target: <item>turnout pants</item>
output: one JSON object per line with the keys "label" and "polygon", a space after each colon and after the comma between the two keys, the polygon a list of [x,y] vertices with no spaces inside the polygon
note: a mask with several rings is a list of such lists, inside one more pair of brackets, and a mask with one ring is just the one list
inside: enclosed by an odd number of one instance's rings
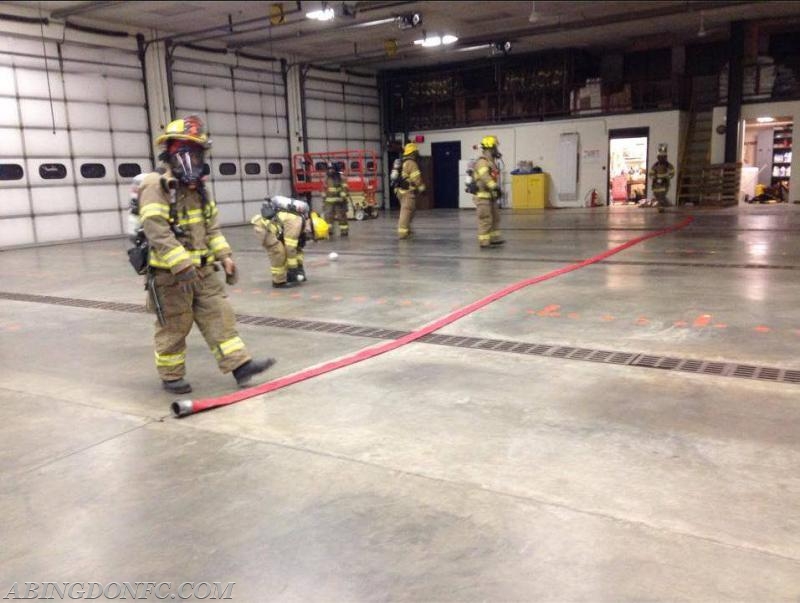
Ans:
{"label": "turnout pants", "polygon": [[[187,294],[182,291],[175,278],[169,271],[156,269],[155,282],[166,323],[163,327],[156,319],[155,326],[155,357],[158,373],[162,380],[175,380],[185,376],[186,338],[195,322],[198,326],[222,372],[227,374],[251,359],[244,343],[235,329],[235,314],[227,300],[222,279],[218,276],[211,265],[197,269],[201,278]],[[152,301],[148,294],[147,305],[149,311],[154,312]]]}
{"label": "turnout pants", "polygon": [[330,201],[324,200],[324,213],[323,217],[330,225],[330,233],[332,236],[335,223],[339,223],[339,235],[347,235],[349,229],[347,215],[347,200],[335,201]]}
{"label": "turnout pants", "polygon": [[499,228],[499,219],[500,215],[497,202],[493,200],[476,197],[472,197],[477,210],[478,230],[478,239],[481,247],[487,247],[493,243],[497,243],[503,241]]}
{"label": "turnout pants", "polygon": [[397,228],[398,238],[403,239],[408,238],[411,234],[411,225],[415,213],[416,205],[416,197],[415,193],[410,191],[406,192],[397,191],[397,196],[400,203],[400,214]]}
{"label": "turnout pants", "polygon": [[275,233],[270,229],[257,227],[256,232],[262,237],[262,245],[266,250],[270,259],[272,282],[276,284],[287,283],[288,268],[303,268],[303,252],[298,247],[302,226],[302,220],[298,219],[295,221],[285,222],[283,229],[283,241],[279,240]]}

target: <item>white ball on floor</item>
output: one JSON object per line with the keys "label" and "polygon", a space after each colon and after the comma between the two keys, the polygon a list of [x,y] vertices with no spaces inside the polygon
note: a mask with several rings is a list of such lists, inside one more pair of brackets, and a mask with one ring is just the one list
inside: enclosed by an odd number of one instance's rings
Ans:
{"label": "white ball on floor", "polygon": [[330,252],[328,258],[333,261],[337,259],[338,258],[338,254],[335,252]]}
{"label": "white ball on floor", "polygon": [[305,277],[301,274],[297,276],[297,281],[299,282],[303,282],[305,279]]}

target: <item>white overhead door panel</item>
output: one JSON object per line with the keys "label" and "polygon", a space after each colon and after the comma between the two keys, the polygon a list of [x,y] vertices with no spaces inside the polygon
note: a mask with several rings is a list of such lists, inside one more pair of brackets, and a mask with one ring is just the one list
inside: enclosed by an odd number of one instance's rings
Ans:
{"label": "white overhead door panel", "polygon": [[[303,87],[308,150],[314,154],[344,150],[368,150],[376,152],[379,162],[382,157],[379,115],[379,93],[376,80],[373,76],[351,74],[311,68],[303,81]],[[382,178],[378,178],[378,202],[381,203]]]}
{"label": "white overhead door panel", "polygon": [[47,43],[45,49],[48,58],[46,66],[41,43],[0,33],[0,126],[11,127],[0,131],[3,142],[0,146],[0,248],[13,245],[83,239],[120,235],[132,177],[140,172],[152,170],[144,89],[141,69],[133,41],[129,50],[92,46],[75,42]]}
{"label": "white overhead door panel", "polygon": [[101,130],[108,133],[111,126],[109,111],[107,105],[103,103],[83,102],[81,103],[68,101],[67,108],[70,126],[73,128],[81,130]]}
{"label": "white overhead door panel", "polygon": [[0,219],[0,242],[5,246],[33,244],[35,240],[33,222],[31,218],[9,218],[7,219]]}
{"label": "white overhead door panel", "polygon": [[21,188],[7,189],[2,190],[2,198],[0,201],[0,217],[23,215],[29,213],[30,205],[30,199],[26,188]]}
{"label": "white overhead door panel", "polygon": [[23,139],[22,134],[19,129],[0,128],[0,140],[2,140],[2,145],[0,145],[0,157],[19,157],[23,155]]}
{"label": "white overhead door panel", "polygon": [[78,207],[76,196],[76,189],[72,186],[51,186],[49,187],[33,187],[31,190],[31,203],[34,216],[57,214],[77,214]]}
{"label": "white overhead door panel", "polygon": [[7,126],[19,127],[20,123],[17,107],[17,103],[14,98],[6,98],[0,97],[0,127]]}
{"label": "white overhead door panel", "polygon": [[[217,57],[179,47],[170,70],[177,117],[193,114],[199,115],[205,120],[212,143],[207,160],[211,171],[207,185],[219,206],[221,224],[240,224],[248,221],[253,207],[258,208],[267,194],[291,194],[289,163],[288,126],[285,108],[285,89],[278,61],[253,62],[253,66],[236,66],[214,62]],[[280,164],[280,173],[270,173],[269,164]]]}
{"label": "white overhead door panel", "polygon": [[38,216],[34,218],[34,227],[37,241],[48,242],[79,239],[81,235],[78,216],[77,214],[61,214],[63,215],[43,216]]}
{"label": "white overhead door panel", "polygon": [[120,219],[120,215],[118,211],[105,211],[103,212],[82,213],[81,218],[81,229],[85,238],[110,236],[121,234]]}

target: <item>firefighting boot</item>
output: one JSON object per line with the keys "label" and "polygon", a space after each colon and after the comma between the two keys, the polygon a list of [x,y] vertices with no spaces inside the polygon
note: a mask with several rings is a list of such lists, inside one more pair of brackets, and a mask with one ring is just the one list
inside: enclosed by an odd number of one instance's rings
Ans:
{"label": "firefighting boot", "polygon": [[277,283],[273,282],[272,285],[273,288],[289,288],[297,286],[299,283],[294,281],[292,282],[286,281],[288,282]]}
{"label": "firefighting boot", "polygon": [[267,358],[262,360],[250,360],[241,365],[233,371],[234,378],[239,386],[244,386],[250,381],[252,377],[264,371],[275,364],[276,360],[272,358]]}
{"label": "firefighting boot", "polygon": [[171,393],[176,394],[181,394],[190,393],[192,390],[191,384],[182,378],[180,378],[176,380],[166,381],[167,380],[162,381],[162,385],[163,389]]}

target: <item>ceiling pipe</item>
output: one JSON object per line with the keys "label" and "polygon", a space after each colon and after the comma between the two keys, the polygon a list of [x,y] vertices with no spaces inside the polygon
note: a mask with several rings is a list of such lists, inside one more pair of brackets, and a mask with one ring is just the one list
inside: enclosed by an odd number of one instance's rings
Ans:
{"label": "ceiling pipe", "polygon": [[[624,15],[616,14],[585,20],[564,22],[539,26],[532,26],[504,32],[501,37],[505,39],[517,40],[528,37],[553,33],[559,33],[638,21],[647,19],[692,13],[702,8],[705,12],[729,8],[760,4],[760,2],[744,1],[716,1],[691,4],[687,3],[679,8],[671,7],[662,7]],[[384,50],[375,50],[356,56],[349,54],[313,63],[323,65],[330,64],[371,63],[389,60]],[[399,48],[395,59],[400,60],[422,56],[431,51],[409,43]],[[487,43],[487,38],[484,34],[460,39],[458,45],[450,48],[454,50],[465,46]]]}
{"label": "ceiling pipe", "polygon": [[[302,36],[307,37],[325,35],[351,29],[356,29],[364,26],[364,23],[354,23],[350,22],[332,27],[328,27],[305,32],[298,30],[290,34],[272,37],[267,39],[252,39],[239,41],[230,43],[227,47],[235,49],[263,42],[273,43]],[[417,4],[415,1],[401,1],[397,2],[386,2],[379,6],[371,5],[365,8],[357,9],[356,15],[383,10],[394,9],[399,7]],[[305,19],[292,22],[292,25],[308,21]],[[250,33],[248,32],[237,32],[240,33]]]}
{"label": "ceiling pipe", "polygon": [[[182,38],[226,29],[229,30],[233,28],[245,25],[250,25],[259,22],[269,21],[271,16],[264,16],[245,20],[234,24],[226,24],[189,32],[173,34],[169,34],[152,39],[146,43],[150,44],[168,40],[178,40]],[[301,9],[295,9],[290,11],[285,12],[283,16],[299,13]],[[194,42],[200,42],[208,38],[197,38],[189,41]],[[243,32],[234,32],[228,31],[225,35],[236,35]]]}

